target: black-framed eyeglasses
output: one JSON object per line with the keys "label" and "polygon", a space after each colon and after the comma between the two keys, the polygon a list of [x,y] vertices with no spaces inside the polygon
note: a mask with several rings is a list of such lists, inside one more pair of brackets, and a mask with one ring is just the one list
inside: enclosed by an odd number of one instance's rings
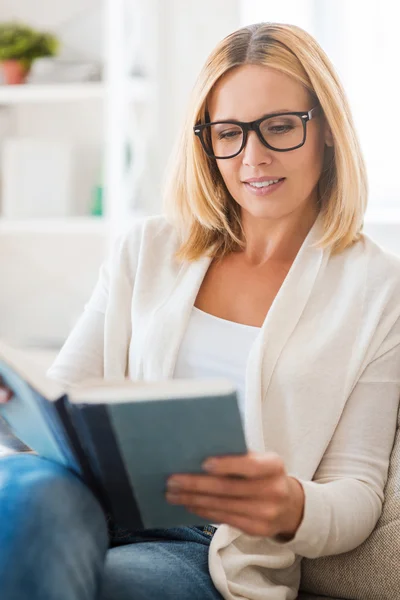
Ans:
{"label": "black-framed eyeglasses", "polygon": [[199,138],[205,152],[210,158],[219,159],[228,159],[237,156],[246,145],[249,131],[255,131],[261,143],[270,149],[279,152],[285,152],[299,148],[304,145],[306,140],[307,122],[319,115],[320,106],[317,105],[308,111],[291,112],[270,114],[251,122],[227,121],[210,122],[194,126],[194,134]]}

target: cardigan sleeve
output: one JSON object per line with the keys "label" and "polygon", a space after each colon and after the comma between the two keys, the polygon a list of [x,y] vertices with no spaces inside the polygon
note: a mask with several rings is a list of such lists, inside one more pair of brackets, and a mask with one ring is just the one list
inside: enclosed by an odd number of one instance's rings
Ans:
{"label": "cardigan sleeve", "polygon": [[84,311],[68,337],[52,365],[46,373],[47,377],[53,379],[66,386],[74,386],[88,379],[95,379],[103,377],[104,320],[104,314],[90,307],[90,303],[85,306]]}
{"label": "cardigan sleeve", "polygon": [[107,257],[100,268],[98,279],[90,298],[84,307],[83,312],[68,337],[46,375],[66,386],[74,386],[90,379],[104,378],[104,351],[106,316],[109,299],[116,281],[124,280],[126,287],[131,288],[132,276],[130,269],[131,263],[129,259],[129,242],[134,232],[130,231],[126,234],[120,236],[115,240]]}
{"label": "cardigan sleeve", "polygon": [[304,490],[305,500],[303,519],[294,537],[286,542],[272,537],[272,542],[291,549],[298,555],[311,558],[348,552],[363,543],[373,531],[381,514],[390,459],[396,432],[400,392],[400,345],[396,339],[397,344],[370,362],[355,386],[347,402],[334,435],[320,463],[312,481],[305,481],[297,478]]}

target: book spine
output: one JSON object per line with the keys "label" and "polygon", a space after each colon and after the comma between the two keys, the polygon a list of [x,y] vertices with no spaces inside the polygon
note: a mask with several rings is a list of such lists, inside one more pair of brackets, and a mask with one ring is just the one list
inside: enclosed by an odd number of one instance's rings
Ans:
{"label": "book spine", "polygon": [[90,460],[94,474],[102,489],[103,503],[108,514],[117,526],[134,530],[140,530],[145,528],[142,519],[140,509],[133,490],[121,456],[117,440],[116,440],[106,406],[102,405],[86,405],[74,405],[73,417],[78,435],[84,445]]}
{"label": "book spine", "polygon": [[76,418],[74,416],[76,409],[69,401],[66,394],[56,401],[55,405],[59,416],[62,423],[71,448],[75,456],[76,461],[79,466],[79,475],[97,497],[102,503],[101,490],[87,451],[78,434],[75,425]]}

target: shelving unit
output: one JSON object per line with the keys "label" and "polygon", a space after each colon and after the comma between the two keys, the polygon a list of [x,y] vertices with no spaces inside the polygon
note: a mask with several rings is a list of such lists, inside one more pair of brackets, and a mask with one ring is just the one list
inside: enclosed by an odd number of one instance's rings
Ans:
{"label": "shelving unit", "polygon": [[54,218],[9,219],[5,218],[0,219],[0,233],[12,234],[15,233],[50,233],[54,234],[67,233],[78,233],[82,232],[87,233],[106,234],[109,227],[108,218],[91,216],[83,217],[73,217],[56,219]]}
{"label": "shelving unit", "polygon": [[[102,233],[111,238],[126,226],[126,222],[145,213],[142,197],[140,210],[136,205],[140,183],[146,169],[150,143],[151,127],[146,128],[147,115],[155,112],[157,88],[154,79],[154,69],[148,68],[148,55],[157,56],[157,50],[140,48],[135,36],[141,38],[140,32],[147,30],[154,17],[157,0],[103,0],[98,7],[102,11],[103,33],[103,80],[99,82],[82,82],[63,84],[46,84],[0,85],[0,110],[7,108],[11,115],[19,115],[18,111],[39,110],[43,107],[59,106],[58,111],[64,111],[63,107],[74,103],[74,116],[79,124],[81,106],[88,107],[88,103],[93,102],[94,112],[101,114],[98,131],[103,132],[102,162],[103,184],[103,217],[82,216],[59,218],[6,219],[0,214],[0,235],[5,233],[9,235],[23,231],[49,234],[86,232],[91,233]],[[127,9],[134,12],[134,31],[128,29]],[[127,147],[134,159],[127,164]],[[141,53],[145,59],[135,64]],[[131,75],[143,71],[144,75]],[[150,37],[153,44],[154,36]]]}
{"label": "shelving unit", "polygon": [[[0,86],[0,105],[18,105],[34,103],[38,103],[71,102],[85,100],[105,100],[107,92],[107,86],[102,82],[87,83],[24,85],[7,85]],[[151,91],[151,87],[144,77],[136,77],[126,81],[125,93],[127,101],[145,101],[150,97]]]}
{"label": "shelving unit", "polygon": [[[74,233],[100,234],[107,235],[110,231],[111,223],[109,218],[100,216],[80,216],[76,217],[56,218],[40,218],[14,219],[0,218],[0,234],[28,233],[49,234],[53,235]],[[119,229],[123,230],[130,226],[136,219],[143,218],[147,213],[144,211],[132,211]]]}

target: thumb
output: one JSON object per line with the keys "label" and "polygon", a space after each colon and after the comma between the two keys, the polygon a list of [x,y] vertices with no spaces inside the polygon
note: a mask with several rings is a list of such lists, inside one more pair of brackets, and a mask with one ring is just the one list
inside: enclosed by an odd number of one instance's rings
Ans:
{"label": "thumb", "polygon": [[2,384],[0,380],[0,404],[2,404],[8,402],[13,397],[13,393],[10,389],[3,385]]}

